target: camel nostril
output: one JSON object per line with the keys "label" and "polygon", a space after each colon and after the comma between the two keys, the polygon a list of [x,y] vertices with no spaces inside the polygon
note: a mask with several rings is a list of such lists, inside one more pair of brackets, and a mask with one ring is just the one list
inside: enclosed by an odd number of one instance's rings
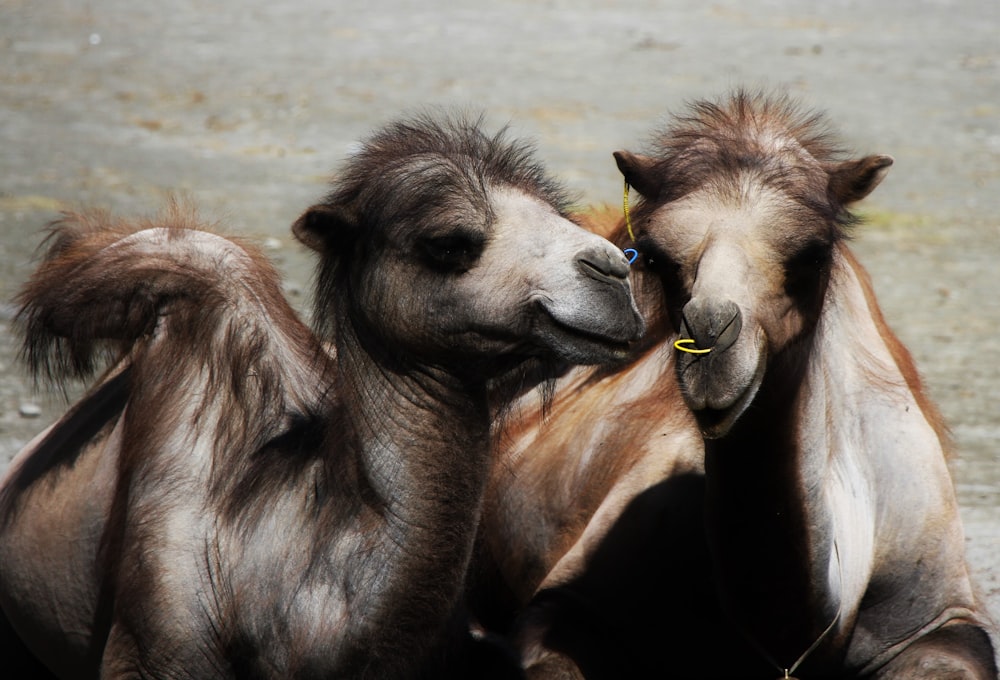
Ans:
{"label": "camel nostril", "polygon": [[577,263],[582,272],[589,277],[604,281],[610,279],[626,279],[629,273],[629,266],[628,261],[624,254],[617,249],[610,248],[608,249],[589,249],[580,253],[577,258]]}
{"label": "camel nostril", "polygon": [[742,329],[742,315],[738,306],[729,300],[711,301],[694,298],[685,305],[682,311],[682,323],[681,330],[682,336],[693,339],[695,347],[702,349],[711,349],[715,352],[722,352],[732,346],[738,338]]}

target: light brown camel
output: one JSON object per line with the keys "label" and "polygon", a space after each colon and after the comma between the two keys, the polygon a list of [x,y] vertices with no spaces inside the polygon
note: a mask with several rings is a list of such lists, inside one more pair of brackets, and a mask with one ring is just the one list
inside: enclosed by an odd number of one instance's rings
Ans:
{"label": "light brown camel", "polygon": [[[476,123],[422,117],[393,124],[373,135],[340,173],[331,193],[294,223],[295,236],[320,254],[314,313],[322,334],[307,329],[284,299],[276,272],[254,248],[206,229],[178,210],[158,219],[127,223],[98,215],[68,216],[55,226],[46,259],[20,295],[28,358],[36,370],[55,378],[90,372],[103,347],[110,349],[113,367],[62,419],[32,442],[14,461],[0,491],[0,592],[5,650],[13,649],[12,631],[59,678],[400,678],[420,675],[457,605],[475,533],[489,462],[488,380],[501,373],[549,362],[603,362],[620,358],[642,331],[621,250],[565,219],[565,197],[521,143],[484,135]],[[4,666],[16,675],[19,661],[9,651]]]}
{"label": "light brown camel", "polygon": [[[699,102],[660,133],[649,155],[620,152],[615,156],[626,181],[642,195],[631,214],[642,263],[632,281],[651,333],[630,363],[620,370],[576,369],[557,384],[547,421],[526,403],[492,479],[483,531],[482,588],[506,584],[511,611],[535,596],[514,630],[532,677],[649,677],[772,678],[789,672],[804,678],[996,678],[993,627],[977,599],[964,555],[963,533],[946,461],[950,447],[940,417],[923,390],[914,362],[882,318],[868,276],[845,243],[855,218],[848,208],[876,188],[893,160],[885,155],[849,158],[840,151],[822,117],[803,112],[787,98],[740,92],[719,103]],[[496,598],[478,604],[502,626]],[[627,225],[619,223],[612,238],[627,245]]]}

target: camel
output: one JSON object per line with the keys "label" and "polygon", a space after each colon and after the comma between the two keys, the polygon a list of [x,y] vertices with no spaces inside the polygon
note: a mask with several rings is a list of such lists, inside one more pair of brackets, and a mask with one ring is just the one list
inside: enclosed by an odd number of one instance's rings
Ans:
{"label": "camel", "polygon": [[99,213],[68,215],[54,225],[45,259],[19,295],[26,356],[37,374],[59,381],[91,375],[106,357],[111,365],[90,391],[18,455],[0,486],[0,600],[5,670],[21,677],[100,678],[414,678],[430,674],[459,603],[490,465],[490,407],[503,402],[490,382],[520,370],[535,376],[574,363],[619,361],[642,332],[643,323],[630,293],[627,261],[619,249],[568,220],[566,194],[535,159],[529,144],[485,134],[477,121],[427,115],[396,121],[373,134],[342,169],[329,194],[294,222],[294,235],[319,255],[313,330],[303,323],[283,296],[277,272],[250,243],[220,235],[177,206],[158,218],[125,221]]}
{"label": "camel", "polygon": [[496,629],[510,625],[531,678],[685,677],[730,678],[997,678],[994,626],[977,596],[964,555],[964,537],[947,461],[952,449],[941,417],[923,388],[912,357],[884,321],[867,274],[846,243],[857,219],[850,209],[880,183],[894,160],[882,154],[853,158],[842,151],[824,115],[809,112],[785,96],[740,90],[720,101],[699,101],[656,135],[652,152],[614,154],[626,182],[642,196],[626,219],[607,229],[613,241],[639,250],[641,262],[633,268],[633,287],[650,330],[629,361],[619,368],[576,368],[556,383],[546,419],[533,394],[523,398],[492,474],[481,535],[479,608]]}

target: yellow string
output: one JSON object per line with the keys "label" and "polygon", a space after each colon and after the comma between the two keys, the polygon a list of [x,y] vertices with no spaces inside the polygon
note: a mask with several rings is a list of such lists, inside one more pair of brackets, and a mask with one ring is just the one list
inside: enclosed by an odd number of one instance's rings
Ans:
{"label": "yellow string", "polygon": [[692,338],[688,338],[684,339],[680,339],[676,340],[673,346],[679,351],[691,354],[706,354],[711,352],[713,348],[701,349],[697,348],[687,347],[686,345],[694,344],[696,341]]}
{"label": "yellow string", "polygon": [[623,207],[624,215],[629,236],[633,243],[635,239],[630,217],[629,204],[629,196],[630,186],[626,178],[624,184]]}

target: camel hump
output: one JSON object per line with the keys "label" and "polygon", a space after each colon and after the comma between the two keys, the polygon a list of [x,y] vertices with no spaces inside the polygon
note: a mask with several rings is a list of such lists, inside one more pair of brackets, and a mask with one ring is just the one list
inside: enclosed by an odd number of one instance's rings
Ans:
{"label": "camel hump", "polygon": [[41,263],[15,299],[19,307],[17,321],[23,334],[22,356],[37,379],[60,383],[72,378],[86,378],[107,362],[117,362],[152,337],[167,334],[175,342],[189,339],[195,347],[216,332],[225,318],[245,304],[266,305],[274,312],[288,306],[282,294],[278,274],[257,247],[216,233],[196,218],[194,211],[172,204],[157,218],[129,221],[117,219],[104,212],[67,213],[52,224]]}

